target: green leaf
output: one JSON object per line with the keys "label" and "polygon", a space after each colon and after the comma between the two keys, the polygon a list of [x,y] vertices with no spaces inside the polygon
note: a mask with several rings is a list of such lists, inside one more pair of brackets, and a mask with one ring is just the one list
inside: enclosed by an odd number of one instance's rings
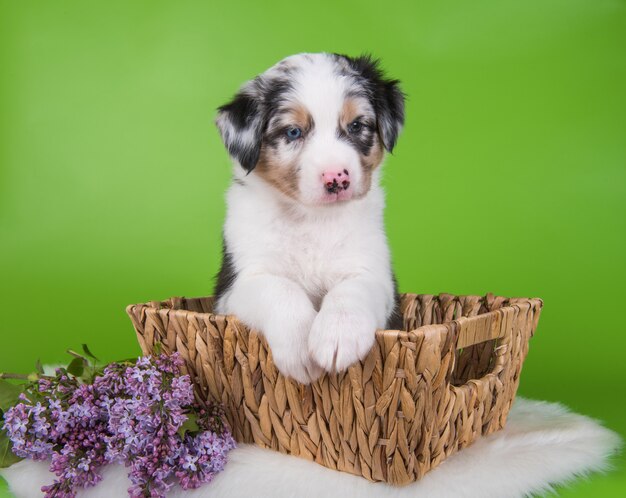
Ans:
{"label": "green leaf", "polygon": [[162,343],[160,342],[156,342],[153,347],[153,351],[156,356],[160,355],[162,350]]}
{"label": "green leaf", "polygon": [[87,362],[88,361],[86,357],[70,349],[67,349],[66,352],[72,356],[76,358],[78,358],[82,359]]}
{"label": "green leaf", "polygon": [[82,344],[82,348],[85,354],[89,357],[96,361],[99,361],[99,359],[91,352],[86,344]]}
{"label": "green leaf", "polygon": [[4,431],[0,431],[0,468],[5,468],[9,466],[22,460],[22,458],[16,456],[12,451],[12,445],[10,440]]}
{"label": "green leaf", "polygon": [[132,365],[136,364],[137,360],[136,356],[131,358],[128,358],[120,360],[116,360],[115,363],[124,364],[132,364]]}
{"label": "green leaf", "polygon": [[187,419],[181,426],[177,431],[179,435],[183,438],[187,432],[199,432],[200,428],[197,423],[197,416],[193,413],[187,414]]}
{"label": "green leaf", "polygon": [[40,378],[40,374],[39,374],[35,372],[30,374],[27,377],[28,382],[32,382],[30,383],[37,382]]}
{"label": "green leaf", "polygon": [[86,361],[82,358],[74,358],[70,363],[67,368],[68,372],[76,377],[80,377],[83,373],[86,366]]}
{"label": "green leaf", "polygon": [[4,411],[10,407],[17,404],[19,395],[24,389],[19,385],[13,384],[4,380],[0,380],[0,408]]}

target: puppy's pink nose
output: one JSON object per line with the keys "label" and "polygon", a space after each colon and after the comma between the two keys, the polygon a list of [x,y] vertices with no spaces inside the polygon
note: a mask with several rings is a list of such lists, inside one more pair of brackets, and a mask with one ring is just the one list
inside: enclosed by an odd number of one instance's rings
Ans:
{"label": "puppy's pink nose", "polygon": [[325,188],[328,193],[337,193],[343,190],[347,190],[350,185],[349,174],[347,168],[342,170],[329,170],[323,173],[322,174],[322,179]]}

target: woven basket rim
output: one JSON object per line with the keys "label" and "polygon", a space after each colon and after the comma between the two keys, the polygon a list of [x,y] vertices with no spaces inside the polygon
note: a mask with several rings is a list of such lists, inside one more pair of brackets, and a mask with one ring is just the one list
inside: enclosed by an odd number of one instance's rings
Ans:
{"label": "woven basket rim", "polygon": [[[543,308],[543,300],[537,297],[531,298],[518,297],[520,298],[505,298],[510,302],[501,308],[469,317],[462,316],[442,323],[423,325],[407,331],[394,329],[376,329],[376,337],[394,338],[406,341],[414,342],[427,333],[447,333],[450,329],[454,331],[462,329],[466,331],[471,328],[471,324],[490,319],[494,324],[493,330],[498,329],[497,324],[508,310],[517,308],[518,312],[531,307]],[[149,314],[163,312],[185,317],[194,316],[207,316],[219,321],[235,321],[245,326],[236,315],[229,314],[227,315],[210,312],[204,312],[185,309],[178,309],[172,308],[172,302],[176,299],[191,300],[212,299],[213,296],[188,297],[182,296],[173,296],[167,299],[159,301],[155,300],[144,303],[130,304],[126,307],[126,311],[131,317],[135,314],[134,310],[143,308]],[[439,298],[444,297],[462,298],[471,297],[480,297],[483,301],[494,294],[490,293],[484,296],[467,294],[461,295],[444,293],[432,294],[400,293],[400,298],[431,297]],[[492,335],[477,338],[465,337],[456,337],[457,349],[470,346],[502,337],[498,335]]]}

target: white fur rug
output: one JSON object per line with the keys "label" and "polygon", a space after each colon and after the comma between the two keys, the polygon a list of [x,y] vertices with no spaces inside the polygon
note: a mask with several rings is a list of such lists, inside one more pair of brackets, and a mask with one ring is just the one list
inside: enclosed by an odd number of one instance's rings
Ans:
{"label": "white fur rug", "polygon": [[[437,498],[456,497],[506,498],[522,497],[551,490],[553,485],[566,483],[578,476],[608,469],[608,458],[621,447],[621,437],[589,418],[570,412],[561,405],[518,398],[511,411],[506,428],[500,432],[484,438],[449,459],[418,482],[402,488],[395,488],[379,483],[371,483],[362,478],[330,470],[311,462],[244,444],[232,451],[226,469],[211,483],[197,490],[184,492],[178,487],[168,496],[184,498],[226,497],[233,498],[268,497],[276,498],[289,497],[307,498],[330,496],[352,497]],[[53,481],[43,462],[22,461],[1,472],[17,498],[41,497],[40,487]],[[123,466],[105,468],[103,482],[78,494],[79,498],[124,498],[129,484]]]}

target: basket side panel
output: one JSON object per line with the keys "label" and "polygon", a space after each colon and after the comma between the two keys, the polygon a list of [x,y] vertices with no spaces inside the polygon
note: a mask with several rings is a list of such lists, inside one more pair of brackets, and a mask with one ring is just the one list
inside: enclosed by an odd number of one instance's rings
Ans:
{"label": "basket side panel", "polygon": [[[463,320],[445,325],[450,327],[449,337],[459,337],[466,328],[485,326],[498,327],[503,338],[498,339],[494,354],[484,375],[466,380],[463,385],[455,386],[452,382],[457,374],[455,364],[448,370],[449,376],[446,388],[443,392],[434,385],[432,391],[432,399],[429,405],[434,412],[431,425],[424,423],[422,430],[422,442],[415,454],[418,462],[413,478],[419,478],[426,472],[437,466],[449,456],[472,443],[477,437],[501,429],[504,425],[518,387],[521,368],[527,353],[529,339],[533,335],[541,308],[541,302],[537,300],[518,300],[515,304],[504,307],[496,307],[493,318]],[[470,332],[482,335],[482,331],[470,330]],[[454,358],[454,351],[449,352]]]}
{"label": "basket side panel", "polygon": [[[495,341],[494,352],[482,377],[467,378],[462,385],[451,385],[451,391],[454,397],[465,401],[456,401],[457,405],[471,408],[466,417],[463,411],[452,415],[457,433],[462,434],[456,445],[460,448],[469,445],[478,435],[491,433],[503,427],[518,388],[521,368],[528,351],[529,341],[534,332],[541,309],[541,302],[520,299],[519,303],[497,310],[503,337]],[[454,374],[452,380],[456,379]]]}

